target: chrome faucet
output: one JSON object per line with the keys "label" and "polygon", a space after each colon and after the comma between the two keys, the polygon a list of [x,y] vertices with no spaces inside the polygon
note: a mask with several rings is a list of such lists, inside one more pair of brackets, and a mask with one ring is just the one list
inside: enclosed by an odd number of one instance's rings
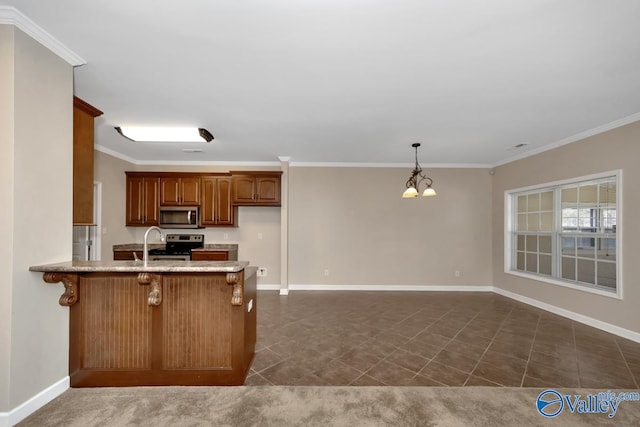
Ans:
{"label": "chrome faucet", "polygon": [[160,236],[161,241],[164,241],[164,235],[159,227],[155,226],[150,226],[146,231],[144,235],[143,254],[143,260],[144,266],[147,266],[148,260],[148,238],[149,234],[153,229],[157,230]]}

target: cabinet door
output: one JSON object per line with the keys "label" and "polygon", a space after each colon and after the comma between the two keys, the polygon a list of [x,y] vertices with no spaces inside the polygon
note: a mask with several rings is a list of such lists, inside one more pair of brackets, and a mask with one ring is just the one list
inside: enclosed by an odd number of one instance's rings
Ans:
{"label": "cabinet door", "polygon": [[195,206],[199,205],[200,199],[200,177],[162,177],[160,180],[160,202],[162,206],[177,206],[181,205],[188,206]]}
{"label": "cabinet door", "polygon": [[126,226],[139,226],[144,225],[144,220],[145,214],[143,206],[144,206],[144,177],[127,177],[126,204]]}
{"label": "cabinet door", "polygon": [[238,175],[233,177],[233,183],[232,187],[233,195],[232,200],[234,204],[252,204],[254,201],[254,196],[255,178],[251,176]]}
{"label": "cabinet door", "polygon": [[158,209],[159,185],[159,179],[154,177],[132,176],[127,176],[126,183],[126,226],[143,226],[158,225],[159,218]]}
{"label": "cabinet door", "polygon": [[[137,256],[138,261],[143,259],[143,252],[141,251],[114,251],[113,254],[113,260],[119,260],[134,261]],[[135,257],[134,255],[135,252]]]}
{"label": "cabinet door", "polygon": [[193,251],[191,255],[191,261],[228,261],[228,252],[224,251]]}
{"label": "cabinet door", "polygon": [[233,226],[235,218],[235,209],[232,205],[231,200],[231,178],[218,178],[216,185],[216,193],[217,225],[224,225]]}
{"label": "cabinet door", "polygon": [[200,217],[201,225],[208,226],[216,225],[216,208],[215,204],[216,186],[216,177],[203,177],[201,181],[202,189],[201,202]]}
{"label": "cabinet door", "polygon": [[180,204],[180,178],[176,177],[162,177],[160,180],[160,201],[161,205],[166,206],[176,206]]}
{"label": "cabinet door", "polygon": [[235,209],[231,204],[231,178],[225,177],[202,177],[201,183],[202,187],[201,196],[201,208],[200,212],[201,218],[201,224],[204,226],[215,226],[219,225],[230,226],[234,226],[235,218]]}
{"label": "cabinet door", "polygon": [[280,195],[280,177],[256,177],[256,201],[262,204],[272,204],[281,204]]}
{"label": "cabinet door", "polygon": [[159,225],[159,178],[144,178],[144,212],[145,218],[144,225]]}
{"label": "cabinet door", "polygon": [[233,175],[232,180],[232,204],[239,206],[280,206],[281,202],[281,176],[278,174],[256,173],[241,174]]}
{"label": "cabinet door", "polygon": [[200,203],[200,177],[182,177],[180,180],[180,192],[179,196],[181,205],[190,206],[198,206]]}

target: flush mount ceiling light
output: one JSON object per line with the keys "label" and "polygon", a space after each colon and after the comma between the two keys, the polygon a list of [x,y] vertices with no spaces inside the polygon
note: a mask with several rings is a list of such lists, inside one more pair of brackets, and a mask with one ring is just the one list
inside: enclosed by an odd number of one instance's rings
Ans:
{"label": "flush mount ceiling light", "polygon": [[419,192],[418,188],[423,181],[426,183],[426,187],[422,195],[423,197],[436,196],[436,191],[432,187],[433,182],[431,178],[424,175],[421,167],[418,162],[417,151],[421,144],[419,143],[413,143],[412,146],[415,150],[415,167],[411,174],[411,176],[406,183],[406,189],[402,195],[403,198],[413,198],[418,196]]}
{"label": "flush mount ceiling light", "polygon": [[211,142],[214,138],[212,134],[204,128],[186,127],[148,127],[126,126],[115,127],[116,131],[126,138],[138,142],[204,142]]}

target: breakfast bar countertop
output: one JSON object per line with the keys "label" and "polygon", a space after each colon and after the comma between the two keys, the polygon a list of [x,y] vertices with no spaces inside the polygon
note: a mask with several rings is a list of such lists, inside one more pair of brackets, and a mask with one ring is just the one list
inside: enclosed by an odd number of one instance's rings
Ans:
{"label": "breakfast bar countertop", "polygon": [[129,272],[136,273],[140,272],[173,273],[233,273],[241,271],[249,266],[249,261],[149,261],[145,267],[143,261],[69,261],[29,267],[29,271],[42,272],[76,273],[113,272]]}

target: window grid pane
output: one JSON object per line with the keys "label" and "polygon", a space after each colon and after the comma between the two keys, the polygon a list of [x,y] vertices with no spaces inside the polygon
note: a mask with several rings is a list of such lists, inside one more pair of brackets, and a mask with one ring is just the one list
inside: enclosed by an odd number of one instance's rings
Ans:
{"label": "window grid pane", "polygon": [[[513,260],[512,268],[521,272],[549,276],[591,287],[597,287],[615,292],[617,287],[616,267],[617,257],[616,251],[617,207],[616,202],[617,176],[546,188],[540,190],[511,195],[516,204],[512,221],[514,225],[512,254]],[[557,229],[553,218],[557,218]]]}

